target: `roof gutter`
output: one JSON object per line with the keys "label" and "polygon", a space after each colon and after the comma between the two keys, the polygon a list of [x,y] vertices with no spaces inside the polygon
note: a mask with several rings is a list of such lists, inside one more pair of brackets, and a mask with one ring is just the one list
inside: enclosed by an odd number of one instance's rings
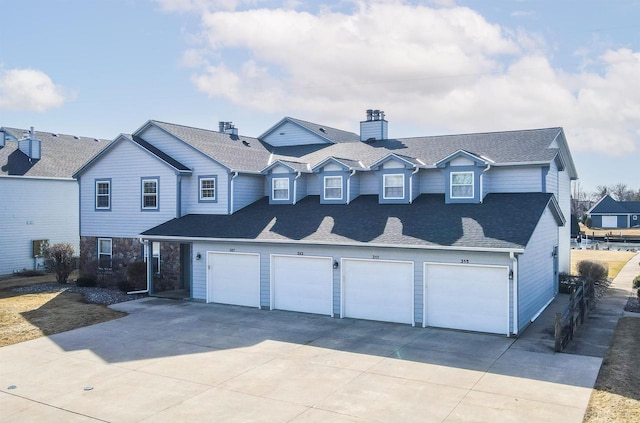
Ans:
{"label": "roof gutter", "polygon": [[454,246],[404,244],[381,244],[368,242],[364,243],[356,243],[358,242],[336,244],[335,242],[325,241],[302,241],[280,240],[245,239],[239,238],[211,238],[207,237],[179,236],[144,235],[145,239],[159,241],[207,242],[230,242],[235,243],[239,242],[248,243],[273,244],[284,244],[311,245],[347,247],[401,248],[407,249],[430,250],[458,251],[481,252],[504,253],[524,254],[524,247],[520,248],[514,247],[510,248],[490,247],[476,247]]}

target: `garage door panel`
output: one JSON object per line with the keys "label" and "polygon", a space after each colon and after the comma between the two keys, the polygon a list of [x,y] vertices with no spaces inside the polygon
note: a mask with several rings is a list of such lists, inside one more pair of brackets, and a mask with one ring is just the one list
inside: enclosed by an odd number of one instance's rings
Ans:
{"label": "garage door panel", "polygon": [[426,288],[425,297],[425,319],[426,325],[439,327],[496,333],[508,333],[508,268],[493,266],[464,266],[433,264],[425,264],[425,284]]}
{"label": "garage door panel", "polygon": [[254,254],[222,253],[208,252],[208,290],[207,301],[212,302],[257,307],[259,306],[259,287],[260,255]]}
{"label": "garage door panel", "polygon": [[284,256],[272,256],[272,264],[273,308],[277,309],[321,314],[332,315],[332,293],[333,289],[332,258]]}
{"label": "garage door panel", "polygon": [[343,317],[349,317],[392,322],[413,324],[413,292],[414,280],[413,264],[409,262],[396,262],[390,261],[345,259],[342,264],[343,313]]}
{"label": "garage door panel", "polygon": [[617,228],[618,224],[617,216],[602,216],[602,227],[605,228]]}

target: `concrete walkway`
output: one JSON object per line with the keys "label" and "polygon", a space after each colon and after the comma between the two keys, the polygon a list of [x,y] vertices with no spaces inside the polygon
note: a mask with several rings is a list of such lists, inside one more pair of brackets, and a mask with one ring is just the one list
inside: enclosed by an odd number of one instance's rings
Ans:
{"label": "concrete walkway", "polygon": [[514,349],[514,339],[504,337],[296,313],[149,298],[113,306],[130,314],[122,319],[0,348],[0,421],[98,421],[121,422],[159,421],[288,422],[548,422],[581,423],[601,362],[600,358]]}
{"label": "concrete walkway", "polygon": [[[640,252],[630,259],[612,282],[606,295],[598,301],[595,308],[588,316],[585,323],[580,327],[576,336],[569,343],[563,353],[603,358],[606,356],[611,340],[619,319],[622,315],[636,316],[640,317],[639,313],[625,313],[624,308],[632,291],[632,281],[640,272]],[[512,348],[532,351],[554,353],[554,330],[555,314],[563,309],[568,304],[569,294],[559,294],[549,306],[517,339]]]}

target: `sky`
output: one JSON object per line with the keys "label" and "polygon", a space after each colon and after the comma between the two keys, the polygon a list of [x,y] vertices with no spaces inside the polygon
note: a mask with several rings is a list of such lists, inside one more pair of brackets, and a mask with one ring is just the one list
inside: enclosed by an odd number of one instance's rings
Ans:
{"label": "sky", "polygon": [[640,0],[468,0],[396,1],[318,0],[0,0],[0,125],[111,139],[122,133],[132,133],[150,119],[217,130],[219,121],[232,121],[242,135],[258,137],[285,115],[358,133],[366,109],[385,110],[390,138],[554,127],[563,126],[584,191],[593,191],[597,186],[622,183],[638,191],[640,185]]}

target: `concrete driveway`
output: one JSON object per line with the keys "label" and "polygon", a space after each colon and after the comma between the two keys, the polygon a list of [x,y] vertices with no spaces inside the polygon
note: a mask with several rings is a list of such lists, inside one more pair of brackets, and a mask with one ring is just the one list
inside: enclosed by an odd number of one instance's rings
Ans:
{"label": "concrete driveway", "polygon": [[602,359],[575,355],[525,351],[513,345],[514,340],[503,337],[276,311],[148,298],[112,306],[131,314],[121,319],[6,347],[0,348],[0,421],[101,421],[120,422],[157,421],[284,422],[472,422],[581,422]]}

